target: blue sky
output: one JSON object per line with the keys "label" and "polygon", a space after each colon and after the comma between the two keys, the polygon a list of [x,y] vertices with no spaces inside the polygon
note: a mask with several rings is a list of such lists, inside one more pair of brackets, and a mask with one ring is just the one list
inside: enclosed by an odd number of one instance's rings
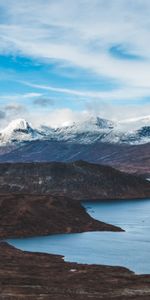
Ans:
{"label": "blue sky", "polygon": [[72,0],[15,0],[15,5],[13,0],[0,0],[0,127],[4,127],[11,120],[17,118],[25,118],[36,126],[43,124],[55,126],[85,118],[92,114],[116,120],[118,119],[150,115],[150,24],[149,20],[150,10],[150,1],[146,0]]}

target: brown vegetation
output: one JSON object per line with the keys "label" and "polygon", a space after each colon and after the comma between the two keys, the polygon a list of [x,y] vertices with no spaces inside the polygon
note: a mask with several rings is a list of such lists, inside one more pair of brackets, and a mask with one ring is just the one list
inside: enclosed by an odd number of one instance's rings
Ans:
{"label": "brown vegetation", "polygon": [[89,265],[82,265],[74,263],[67,263],[62,260],[61,256],[42,254],[23,252],[16,249],[4,243],[0,243],[0,299],[11,300],[86,300],[101,300],[99,299],[108,300],[150,300],[150,276],[146,275],[140,276],[135,275],[126,268],[105,266]]}

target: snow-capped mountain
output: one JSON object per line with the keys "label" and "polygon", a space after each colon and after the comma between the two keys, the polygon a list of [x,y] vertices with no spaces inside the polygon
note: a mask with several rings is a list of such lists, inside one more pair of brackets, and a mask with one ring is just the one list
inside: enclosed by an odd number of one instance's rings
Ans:
{"label": "snow-capped mountain", "polygon": [[149,143],[150,141],[150,116],[147,117],[127,120],[119,122],[115,122],[105,119],[97,117],[90,117],[84,121],[76,122],[69,126],[56,128],[56,129],[49,127],[45,126],[41,126],[40,129],[34,129],[28,122],[23,119],[19,119],[11,122],[7,127],[0,132],[0,145],[9,144],[19,144],[26,141],[43,140],[56,141],[80,144],[90,144],[98,142],[114,144],[126,144],[135,145]]}
{"label": "snow-capped mountain", "polygon": [[87,120],[74,123],[70,126],[59,128],[55,131],[55,135],[57,139],[57,140],[61,140],[65,141],[72,142],[87,144],[93,143],[99,140],[101,140],[105,137],[114,129],[115,125],[115,123],[109,120],[100,118],[98,117],[91,117],[87,119]]}
{"label": "snow-capped mountain", "polygon": [[[64,127],[56,129],[53,136],[57,140],[61,141],[65,141],[83,144],[89,144],[97,142],[109,143],[126,144],[134,145],[143,144],[150,142],[150,118],[146,117],[142,118],[134,119],[122,122],[115,122],[97,117],[92,117],[84,121],[75,123],[71,126]],[[139,125],[141,120],[141,126]]]}
{"label": "snow-capped mountain", "polygon": [[23,119],[18,119],[13,121],[7,126],[7,127],[0,132],[0,143],[6,144],[7,143],[14,143],[28,141],[32,140],[41,139],[42,138],[42,134],[37,130],[32,128],[28,122]]}

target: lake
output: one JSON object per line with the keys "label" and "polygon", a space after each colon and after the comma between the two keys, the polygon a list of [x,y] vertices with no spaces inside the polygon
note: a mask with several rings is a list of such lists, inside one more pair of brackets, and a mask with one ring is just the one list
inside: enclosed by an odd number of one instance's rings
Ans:
{"label": "lake", "polygon": [[115,201],[85,202],[83,204],[91,216],[96,219],[115,225],[119,226],[127,232],[112,233],[114,232],[89,232],[78,234],[60,234],[43,237],[13,239],[9,239],[8,242],[12,245],[22,250],[55,254],[60,254],[64,256],[66,261],[82,263],[107,265],[118,266],[123,266],[128,268],[139,274],[150,274],[150,199],[143,200],[127,200]]}

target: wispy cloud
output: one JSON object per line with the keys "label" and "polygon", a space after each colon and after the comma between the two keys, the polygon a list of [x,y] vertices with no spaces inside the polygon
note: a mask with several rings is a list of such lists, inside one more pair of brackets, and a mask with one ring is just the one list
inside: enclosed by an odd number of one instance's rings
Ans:
{"label": "wispy cloud", "polygon": [[0,101],[4,99],[5,100],[15,101],[20,100],[33,99],[41,96],[43,94],[37,93],[24,93],[20,94],[16,93],[17,94],[12,94],[4,95],[0,96]]}
{"label": "wispy cloud", "polygon": [[113,2],[108,0],[101,0],[85,1],[79,0],[75,1],[71,0],[54,1],[50,0],[44,3],[40,0],[35,0],[25,1],[16,0],[15,5],[10,1],[1,1],[1,6],[3,9],[3,24],[0,25],[0,34],[1,40],[0,44],[1,52],[21,53],[33,57],[49,61],[55,59],[67,64],[71,64],[85,68],[102,75],[117,79],[118,81],[133,87],[139,86],[144,87],[149,87],[150,65],[149,38],[150,25],[149,22],[150,2],[147,0],[136,0],[136,2],[132,0],[114,0]]}
{"label": "wispy cloud", "polygon": [[121,99],[125,100],[133,99],[137,100],[137,99],[142,97],[146,97],[150,95],[150,87],[127,87],[123,87],[119,89],[115,89],[112,91],[101,91],[99,92],[95,91],[91,91],[88,89],[84,91],[71,89],[67,88],[63,88],[38,84],[27,82],[21,82],[24,84],[39,90],[43,90],[52,92],[56,92],[62,94],[70,95],[79,97],[86,97],[89,99],[95,99],[93,98],[104,100],[121,100]]}
{"label": "wispy cloud", "polygon": [[[77,100],[85,99],[85,105],[83,112],[87,110],[87,103],[96,108],[98,107],[96,103],[103,106],[104,116],[108,104],[111,109],[112,113],[121,116],[120,101],[128,107],[128,113],[137,114],[138,110],[137,99],[144,103],[140,113],[144,113],[149,108],[150,86],[150,24],[149,20],[150,10],[150,0],[85,0],[49,0],[45,1],[41,0],[15,0],[15,6],[13,0],[0,1],[0,54],[9,55],[13,57],[20,56],[33,59],[36,63],[45,64],[49,73],[51,72],[51,64],[57,65],[57,72],[63,74],[69,67],[72,71],[77,70],[83,70],[89,74],[94,75],[96,79],[100,84],[94,89],[90,86],[90,79],[84,88],[80,88],[81,75],[79,81],[79,88],[72,83],[66,81],[64,86],[60,84],[60,79],[55,82],[51,80],[52,75],[44,83],[44,78],[37,80],[37,72],[33,72],[33,76],[30,76],[29,82],[23,82],[21,83],[31,88],[31,92],[8,95],[0,98],[7,102],[17,103],[30,101],[38,106],[44,105],[48,107],[47,118],[44,114],[40,117],[48,120],[50,113],[52,118],[52,111],[49,111],[49,100],[53,97],[52,93],[55,93]],[[63,107],[62,109],[54,107],[54,113],[57,113],[63,121],[66,113],[66,119],[76,117],[76,113],[71,108]],[[106,78],[105,91],[101,87],[101,77]],[[118,84],[110,89],[107,86],[111,80]],[[38,112],[36,111],[28,114],[33,120]],[[9,77],[14,76],[8,66]],[[15,63],[15,71],[17,72],[18,63]],[[20,76],[20,81],[27,80]],[[118,114],[116,109],[115,102],[118,106]],[[19,75],[23,74],[21,69]],[[26,64],[26,59],[22,63]]]}
{"label": "wispy cloud", "polygon": [[4,109],[6,112],[13,113],[19,113],[26,110],[26,107],[24,105],[16,103],[11,103],[13,104],[9,104],[4,107]]}

